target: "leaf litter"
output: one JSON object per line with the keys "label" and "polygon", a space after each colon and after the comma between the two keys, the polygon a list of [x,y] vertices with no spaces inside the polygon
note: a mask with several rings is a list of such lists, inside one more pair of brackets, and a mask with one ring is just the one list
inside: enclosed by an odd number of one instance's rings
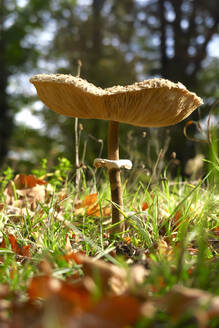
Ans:
{"label": "leaf litter", "polygon": [[[219,318],[219,296],[215,296],[211,293],[197,288],[182,286],[175,281],[168,289],[165,279],[165,274],[160,273],[156,277],[155,282],[151,279],[152,271],[152,264],[157,265],[152,253],[156,253],[158,257],[165,257],[167,261],[174,262],[174,254],[173,243],[178,242],[178,247],[180,247],[177,235],[183,218],[182,210],[178,210],[171,216],[170,225],[173,229],[171,234],[167,234],[165,225],[159,232],[159,240],[153,243],[153,252],[142,245],[141,240],[132,245],[132,232],[129,226],[124,237],[115,242],[114,247],[110,252],[111,256],[116,258],[121,255],[127,265],[117,265],[95,258],[95,254],[88,256],[77,245],[84,241],[69,229],[65,237],[65,245],[64,254],[59,256],[59,260],[63,260],[67,266],[74,268],[74,272],[65,279],[54,276],[55,268],[45,257],[38,266],[38,272],[33,274],[26,284],[25,297],[14,291],[5,283],[0,284],[0,327],[7,328],[40,327],[72,327],[85,328],[104,327],[115,328],[135,326],[140,320],[155,320],[157,313],[165,312],[174,323],[187,313],[196,320],[197,328],[208,328],[210,320]],[[8,215],[15,223],[23,221],[28,212],[31,219],[40,211],[39,204],[48,204],[52,194],[52,188],[46,181],[39,179],[32,175],[26,176],[22,174],[16,176],[14,180],[9,183],[4,192],[5,201],[0,205],[0,211],[4,216]],[[6,225],[0,243],[2,254],[9,248],[20,265],[25,266],[26,261],[31,261],[35,251],[31,244],[18,241],[16,235]],[[73,210],[74,216],[80,224],[80,217],[95,218],[109,218],[111,214],[111,207],[107,205],[101,208],[98,199],[98,193],[86,195],[84,199],[76,203]],[[57,196],[58,200],[55,204],[53,210],[54,218],[61,222],[65,222],[64,208],[61,204],[69,196],[62,190]],[[158,214],[159,225],[172,215],[167,208],[160,206]],[[185,248],[191,256],[197,256],[198,248],[193,245],[193,241],[189,241]],[[151,204],[144,200],[141,205],[142,213],[148,215]],[[188,266],[188,275],[193,275],[195,268],[193,264]],[[102,235],[107,246],[109,235],[107,231]],[[218,225],[212,229],[214,236],[218,235]],[[0,256],[0,263],[4,263],[4,256]],[[189,222],[191,213],[184,219]],[[176,269],[172,264],[172,274]],[[148,229],[152,236],[152,230]]]}

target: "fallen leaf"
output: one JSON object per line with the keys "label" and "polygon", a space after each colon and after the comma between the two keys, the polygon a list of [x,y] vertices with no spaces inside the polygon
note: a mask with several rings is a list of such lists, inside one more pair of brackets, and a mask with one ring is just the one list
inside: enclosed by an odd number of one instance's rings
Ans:
{"label": "fallen leaf", "polygon": [[49,184],[48,186],[48,190],[47,192],[46,182],[42,180],[38,179],[33,175],[28,176],[21,174],[16,176],[14,180],[10,182],[4,191],[5,199],[6,197],[5,203],[8,205],[12,205],[18,208],[25,208],[29,207],[31,210],[35,210],[38,202],[44,203],[48,194],[49,190]]}
{"label": "fallen leaf", "polygon": [[124,238],[123,236],[123,240],[127,243],[130,243],[131,242],[131,238],[129,236],[125,236]]}
{"label": "fallen leaf", "polygon": [[37,185],[44,185],[48,183],[44,181],[40,179],[39,179],[33,175],[30,175],[20,174],[15,177],[14,181],[16,188],[20,189],[27,188],[32,188],[36,186]]}
{"label": "fallen leaf", "polygon": [[120,295],[118,296],[114,296],[102,299],[100,303],[95,307],[93,311],[89,312],[95,317],[102,320],[101,321],[105,324],[101,327],[117,327],[119,328],[127,326],[133,325],[139,317],[140,313],[140,304],[137,298],[131,296],[125,295]]}
{"label": "fallen leaf", "polygon": [[192,312],[200,322],[200,327],[203,327],[201,323],[202,319],[205,318],[209,319],[219,316],[219,297],[217,296],[215,297],[211,294],[205,291],[197,289],[191,288],[182,287],[177,285],[170,291],[164,296],[161,302],[163,306],[172,317],[174,320],[178,319],[183,315],[184,315],[186,311]]}
{"label": "fallen leaf", "polygon": [[[13,234],[9,234],[8,236],[8,240],[11,246],[12,251],[19,255],[26,257],[30,257],[30,245],[22,246],[19,245],[16,239]],[[2,248],[6,248],[6,243],[4,238],[3,238],[0,244],[1,249]]]}
{"label": "fallen leaf", "polygon": [[215,228],[214,231],[216,236],[219,236],[219,226]]}
{"label": "fallen leaf", "polygon": [[45,299],[49,297],[51,293],[50,289],[48,287],[49,285],[50,275],[45,275],[41,276],[36,276],[31,279],[27,290],[28,295],[30,300],[33,301],[39,298],[41,298]]}
{"label": "fallen leaf", "polygon": [[77,215],[82,215],[86,214],[88,216],[102,217],[105,218],[110,216],[112,212],[111,208],[112,207],[108,205],[100,209],[100,207],[98,203],[98,193],[96,193],[92,194],[86,195],[85,199],[76,203],[75,206],[74,214]]}
{"label": "fallen leaf", "polygon": [[53,277],[50,275],[45,275],[41,276],[36,276],[32,278],[30,282],[27,290],[28,296],[30,301],[34,301],[38,299],[51,300],[55,298],[61,302],[64,301],[68,303],[74,308],[76,306],[81,310],[85,311],[91,309],[91,298],[89,293],[82,283],[76,284],[72,284]]}
{"label": "fallen leaf", "polygon": [[148,203],[147,202],[143,202],[141,206],[142,211],[144,211],[148,209],[149,207]]}
{"label": "fallen leaf", "polygon": [[98,201],[98,193],[96,193],[92,194],[86,195],[85,199],[82,202],[80,206],[81,207],[85,207],[93,205]]}
{"label": "fallen leaf", "polygon": [[9,292],[10,290],[8,285],[4,284],[0,284],[0,299],[1,299],[5,298],[9,296]]}
{"label": "fallen leaf", "polygon": [[176,226],[178,226],[180,224],[180,220],[182,216],[182,214],[180,210],[176,211],[175,215],[174,213],[173,221]]}
{"label": "fallen leaf", "polygon": [[80,259],[80,256],[85,254],[81,253],[74,253],[72,252],[64,255],[64,259],[68,262],[73,260],[76,264],[80,264],[82,263]]}
{"label": "fallen leaf", "polygon": [[101,285],[102,291],[103,294],[110,289],[116,293],[117,294],[121,294],[127,286],[126,279],[127,275],[126,271],[122,268],[117,266],[110,263],[105,262],[101,260],[97,260],[95,261],[91,258],[87,256],[81,256],[80,254],[79,259],[82,265],[84,273],[86,277],[90,277],[93,280],[98,279]]}
{"label": "fallen leaf", "polygon": [[86,213],[87,216],[95,216],[95,213],[99,213],[99,205],[98,203],[93,205],[92,205],[87,208]]}
{"label": "fallen leaf", "polygon": [[110,216],[112,212],[111,206],[107,206],[103,207],[100,211],[100,207],[99,204],[95,204],[97,205],[94,205],[90,207],[89,206],[87,210],[86,211],[86,215],[89,216],[101,217],[105,218]]}
{"label": "fallen leaf", "polygon": [[21,248],[17,242],[16,237],[15,239],[14,235],[10,234],[8,235],[8,239],[10,243],[12,251],[20,255],[21,249]]}
{"label": "fallen leaf", "polygon": [[26,257],[30,257],[30,249],[31,245],[24,245],[21,250],[21,255]]}
{"label": "fallen leaf", "polygon": [[210,319],[218,317],[219,319],[219,296],[215,296],[217,297],[213,297],[213,300],[212,298],[211,302],[209,309],[208,307],[207,314],[209,318]]}

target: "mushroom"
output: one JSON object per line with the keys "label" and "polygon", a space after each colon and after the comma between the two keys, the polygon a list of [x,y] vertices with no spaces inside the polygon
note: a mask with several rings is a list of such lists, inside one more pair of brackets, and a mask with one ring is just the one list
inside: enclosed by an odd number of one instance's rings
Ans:
{"label": "mushroom", "polygon": [[198,97],[195,93],[189,92],[183,84],[179,83],[174,83],[168,80],[157,78],[146,80],[127,86],[115,86],[110,88],[104,89],[97,87],[83,79],[71,75],[57,74],[41,74],[33,76],[29,81],[35,85],[39,98],[51,109],[57,113],[72,117],[77,117],[87,119],[100,119],[109,121],[108,136],[108,160],[100,159],[95,159],[94,164],[98,167],[107,167],[109,175],[112,203],[112,223],[114,227],[113,231],[119,232],[123,230],[122,199],[122,191],[120,175],[120,171],[121,167],[131,168],[131,161],[119,160],[119,126],[120,122],[143,127],[158,127],[174,125],[187,117],[199,106],[203,103],[202,99]]}

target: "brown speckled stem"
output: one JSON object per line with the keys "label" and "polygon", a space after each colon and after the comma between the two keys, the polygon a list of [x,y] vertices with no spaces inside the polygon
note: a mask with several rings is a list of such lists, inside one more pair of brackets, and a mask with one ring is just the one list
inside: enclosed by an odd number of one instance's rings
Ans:
{"label": "brown speckled stem", "polygon": [[[109,121],[108,138],[108,159],[111,160],[119,160],[119,122],[111,121]],[[123,204],[122,195],[122,188],[120,174],[120,169],[112,169],[110,170],[109,171],[109,176],[111,192],[111,198],[113,203],[115,203],[122,209]],[[113,205],[112,206],[112,224],[118,223],[113,230],[113,232],[122,232],[123,230],[123,225],[121,221],[123,220],[123,216],[119,210]]]}

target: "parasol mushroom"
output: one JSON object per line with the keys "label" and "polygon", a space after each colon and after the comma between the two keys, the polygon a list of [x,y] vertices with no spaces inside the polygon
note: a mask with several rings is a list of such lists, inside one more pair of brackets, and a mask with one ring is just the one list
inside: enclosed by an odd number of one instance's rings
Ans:
{"label": "parasol mushroom", "polygon": [[189,92],[183,84],[179,83],[174,83],[168,80],[156,78],[142,81],[128,86],[115,86],[110,88],[104,89],[97,87],[83,79],[69,75],[59,74],[41,74],[33,76],[29,81],[35,85],[39,98],[51,109],[57,113],[72,117],[77,117],[87,119],[100,119],[109,121],[108,136],[108,160],[100,159],[95,159],[94,164],[98,167],[102,166],[108,168],[110,182],[112,202],[112,223],[117,224],[113,231],[122,231],[122,221],[123,217],[120,208],[122,208],[122,191],[120,175],[120,170],[122,167],[131,168],[131,161],[119,160],[119,140],[118,138],[120,122],[143,127],[158,127],[174,125],[187,117],[199,106],[203,103],[202,99],[198,97],[195,93]]}

